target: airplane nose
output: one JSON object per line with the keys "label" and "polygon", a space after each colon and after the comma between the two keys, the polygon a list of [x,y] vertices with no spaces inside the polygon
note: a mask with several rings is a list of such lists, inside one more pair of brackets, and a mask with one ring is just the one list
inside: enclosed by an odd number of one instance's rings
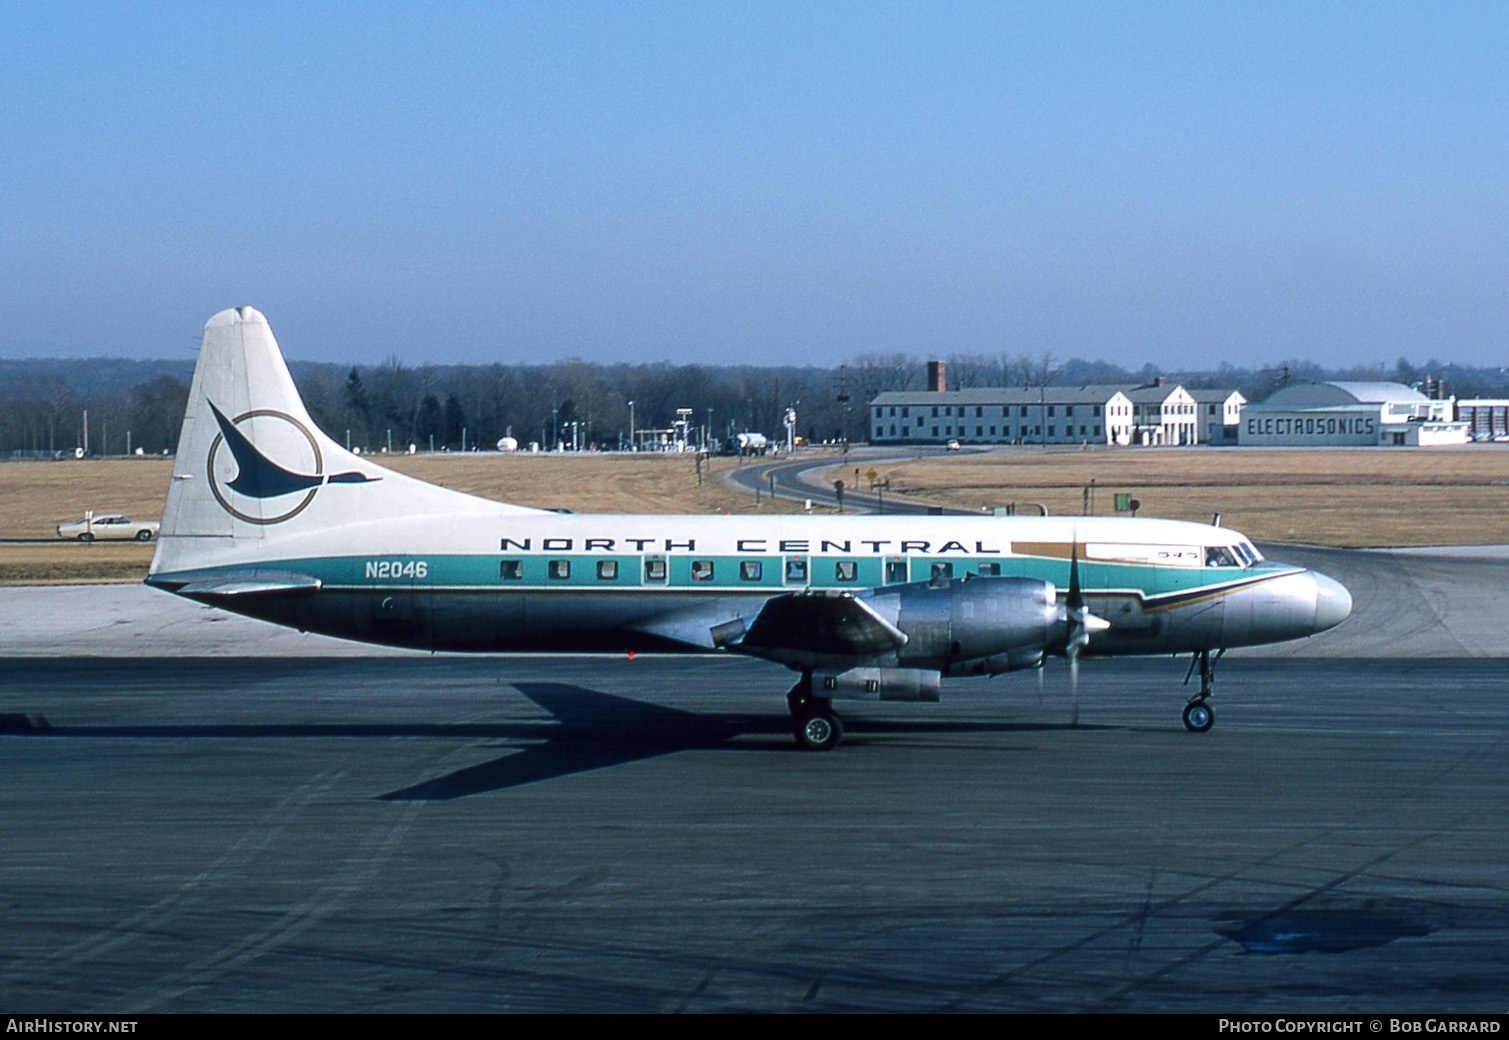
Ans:
{"label": "airplane nose", "polygon": [[1353,604],[1352,598],[1348,590],[1338,582],[1320,573],[1310,572],[1316,586],[1316,600],[1315,631],[1319,632],[1335,627],[1350,615]]}

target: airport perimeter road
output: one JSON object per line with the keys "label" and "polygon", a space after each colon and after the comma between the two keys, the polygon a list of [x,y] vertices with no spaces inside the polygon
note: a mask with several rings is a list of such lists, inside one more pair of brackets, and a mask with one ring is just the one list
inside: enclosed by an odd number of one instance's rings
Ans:
{"label": "airport perimeter road", "polygon": [[[1499,615],[1474,612],[1502,587],[1504,560],[1319,552],[1322,566],[1353,582],[1359,610],[1342,628],[1277,655],[1229,655],[1221,665],[1215,730],[1192,736],[1178,722],[1183,661],[1086,662],[1075,725],[1065,669],[946,685],[943,704],[850,707],[847,743],[830,755],[794,751],[784,716],[782,669],[735,659],[330,657],[321,644],[143,590],[5,590],[1,648],[11,654],[0,684],[0,894],[0,1007],[29,1012],[570,1010],[1504,1011],[1508,972],[1509,752]],[[51,620],[60,603],[77,623]]]}
{"label": "airport perimeter road", "polygon": [[[836,507],[838,503],[833,487],[825,478],[832,469],[855,468],[863,469],[888,462],[948,455],[944,448],[922,447],[903,449],[891,448],[857,448],[844,455],[830,452],[804,453],[779,460],[755,460],[733,469],[723,471],[723,478],[753,495],[757,487],[764,493],[769,493],[772,486],[779,497]],[[889,514],[926,515],[931,511],[927,504],[909,501],[898,495],[860,491],[850,487],[845,490],[844,506],[847,511],[861,513],[881,512]],[[958,509],[931,507],[947,515],[975,515]]]}

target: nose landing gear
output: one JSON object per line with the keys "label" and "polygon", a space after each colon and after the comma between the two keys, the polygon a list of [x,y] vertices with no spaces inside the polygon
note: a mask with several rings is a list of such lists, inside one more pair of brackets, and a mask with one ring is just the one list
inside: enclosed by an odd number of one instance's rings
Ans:
{"label": "nose landing gear", "polygon": [[1184,709],[1182,717],[1185,727],[1192,732],[1206,732],[1213,726],[1215,715],[1208,701],[1214,692],[1215,665],[1224,654],[1224,649],[1217,652],[1213,659],[1208,649],[1199,651],[1195,654],[1184,682],[1186,687],[1198,666],[1200,681],[1199,693],[1190,698]]}

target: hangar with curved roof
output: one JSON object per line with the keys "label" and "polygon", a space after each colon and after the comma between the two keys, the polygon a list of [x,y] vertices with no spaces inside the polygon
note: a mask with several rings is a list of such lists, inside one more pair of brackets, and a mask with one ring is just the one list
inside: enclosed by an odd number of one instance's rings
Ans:
{"label": "hangar with curved roof", "polygon": [[1238,441],[1242,446],[1422,446],[1464,444],[1468,442],[1468,425],[1453,418],[1453,401],[1430,398],[1398,382],[1335,382],[1299,383],[1277,391],[1266,400],[1244,409]]}

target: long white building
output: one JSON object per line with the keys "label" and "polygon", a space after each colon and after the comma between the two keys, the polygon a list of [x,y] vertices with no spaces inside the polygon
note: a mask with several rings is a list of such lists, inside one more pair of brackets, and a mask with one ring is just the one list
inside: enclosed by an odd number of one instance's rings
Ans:
{"label": "long white building", "polygon": [[1192,391],[1159,382],[1151,385],[1091,385],[1074,387],[986,388],[960,390],[896,391],[878,394],[870,403],[870,438],[872,443],[911,443],[1032,444],[1191,445],[1201,443],[1235,443],[1224,431],[1239,423],[1245,399],[1234,391]]}

